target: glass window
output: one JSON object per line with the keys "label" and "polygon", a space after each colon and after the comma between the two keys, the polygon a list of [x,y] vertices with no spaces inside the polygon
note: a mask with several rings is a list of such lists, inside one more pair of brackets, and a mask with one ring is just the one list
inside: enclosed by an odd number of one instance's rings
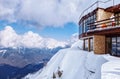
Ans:
{"label": "glass window", "polygon": [[90,51],[93,51],[93,38],[91,38],[90,41]]}
{"label": "glass window", "polygon": [[[93,51],[93,38],[86,38],[88,39],[84,39],[84,50],[89,51]],[[89,45],[90,45],[90,46],[89,47]]]}
{"label": "glass window", "polygon": [[80,23],[79,30],[79,34],[80,34],[84,33],[82,31],[82,25]]}
{"label": "glass window", "polygon": [[117,37],[117,55],[120,56],[120,37]]}
{"label": "glass window", "polygon": [[111,54],[116,56],[120,56],[120,37],[112,37],[112,49]]}
{"label": "glass window", "polygon": [[86,20],[84,20],[84,32],[86,32]]}
{"label": "glass window", "polygon": [[93,23],[96,21],[96,14],[93,14],[89,16],[81,22],[82,26],[83,27],[85,28],[81,30],[83,30],[82,33],[85,32],[89,31],[87,30],[95,29],[95,26],[90,27],[88,24]]}
{"label": "glass window", "polygon": [[113,42],[116,43],[116,37],[112,37],[112,44]]}
{"label": "glass window", "polygon": [[117,37],[117,42],[119,42],[120,44],[120,37]]}
{"label": "glass window", "polygon": [[85,50],[89,51],[88,50],[88,39],[85,39]]}
{"label": "glass window", "polygon": [[115,55],[116,51],[116,38],[114,36],[112,39],[112,55]]}
{"label": "glass window", "polygon": [[84,33],[84,22],[81,23],[82,29],[82,33]]}

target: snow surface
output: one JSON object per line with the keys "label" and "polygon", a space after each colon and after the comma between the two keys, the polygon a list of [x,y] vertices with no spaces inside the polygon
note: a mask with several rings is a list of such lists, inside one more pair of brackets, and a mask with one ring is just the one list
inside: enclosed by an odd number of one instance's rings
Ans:
{"label": "snow surface", "polygon": [[[98,55],[94,55],[93,52],[88,53],[87,51],[80,50],[78,45],[78,48],[77,45],[79,43],[75,43],[76,44],[71,47],[71,48],[60,50],[57,54],[56,53],[44,68],[43,68],[42,72],[40,71],[32,75],[30,74],[24,78],[27,79],[52,79],[53,73],[55,73],[57,77],[57,72],[59,67],[62,72],[63,70],[62,79],[100,79],[100,75],[101,65],[107,61],[107,60],[102,57],[103,56]],[[58,77],[55,79],[59,79]],[[74,47],[75,46],[77,47]]]}
{"label": "snow surface", "polygon": [[71,48],[78,48],[82,50],[83,48],[83,40],[80,40],[76,42],[72,45],[71,44]]}
{"label": "snow surface", "polygon": [[[36,73],[27,75],[24,79],[54,79],[53,78],[53,73],[55,74],[56,78],[54,78],[55,79],[120,79],[120,58],[113,57],[108,55],[97,55],[92,52],[83,51],[80,47],[82,46],[82,42],[81,40],[77,42],[70,47],[72,48],[64,49],[60,50],[59,52],[55,54],[44,68]],[[58,75],[58,71],[60,71],[62,72],[62,76],[59,78]]]}
{"label": "snow surface", "polygon": [[106,63],[102,65],[101,74],[102,72],[102,79],[120,79],[120,58],[114,57],[108,55],[108,57],[106,54],[105,58],[109,61],[107,62]]}

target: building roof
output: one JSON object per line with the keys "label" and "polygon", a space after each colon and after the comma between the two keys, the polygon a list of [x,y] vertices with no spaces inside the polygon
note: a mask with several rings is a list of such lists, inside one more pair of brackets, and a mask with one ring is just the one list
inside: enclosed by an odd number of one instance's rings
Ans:
{"label": "building roof", "polygon": [[111,12],[114,13],[120,12],[120,4],[112,6],[111,6],[105,9],[105,11]]}
{"label": "building roof", "polygon": [[92,11],[85,15],[81,18],[80,17],[79,26],[81,22],[84,21],[84,20],[92,15],[99,9],[106,10],[104,11],[115,13],[120,12],[120,4],[112,6],[111,6],[105,9],[103,8],[98,7]]}

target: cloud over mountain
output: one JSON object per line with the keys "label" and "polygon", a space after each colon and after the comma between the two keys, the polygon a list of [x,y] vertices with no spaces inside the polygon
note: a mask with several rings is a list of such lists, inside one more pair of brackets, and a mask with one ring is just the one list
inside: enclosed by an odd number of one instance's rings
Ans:
{"label": "cloud over mountain", "polygon": [[68,44],[65,42],[61,42],[51,38],[44,38],[39,35],[40,34],[34,33],[31,31],[27,32],[22,35],[17,34],[14,29],[10,26],[6,26],[3,31],[2,29],[0,32],[0,46],[5,47],[18,47],[23,46],[21,47],[36,48],[45,48],[43,47],[50,48],[54,48],[59,46],[64,47]]}
{"label": "cloud over mountain", "polygon": [[29,25],[32,25],[40,27],[45,26],[61,26],[69,22],[72,22],[77,23],[77,21],[78,21],[81,10],[80,11],[81,7],[80,6],[83,1],[84,0],[0,0],[0,16],[1,20],[6,20],[10,22],[19,22],[27,24],[26,23]]}

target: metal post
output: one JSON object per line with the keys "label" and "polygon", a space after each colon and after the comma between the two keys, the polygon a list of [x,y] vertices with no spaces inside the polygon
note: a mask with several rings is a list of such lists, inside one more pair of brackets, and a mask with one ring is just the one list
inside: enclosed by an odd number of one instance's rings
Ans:
{"label": "metal post", "polygon": [[113,1],[113,7],[114,5],[114,0]]}
{"label": "metal post", "polygon": [[97,7],[99,7],[99,0],[97,0]]}

